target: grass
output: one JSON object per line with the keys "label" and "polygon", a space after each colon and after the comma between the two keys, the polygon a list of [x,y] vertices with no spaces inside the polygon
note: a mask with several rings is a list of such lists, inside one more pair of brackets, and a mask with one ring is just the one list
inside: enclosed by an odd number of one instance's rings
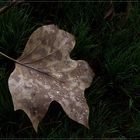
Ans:
{"label": "grass", "polygon": [[[23,137],[30,138],[65,138],[70,139],[77,138],[117,138],[119,139],[136,138],[140,137],[140,108],[139,104],[140,96],[140,41],[139,37],[140,33],[140,3],[131,3],[129,12],[124,10],[126,8],[118,8],[120,7],[124,7],[126,3],[119,2],[114,4],[116,10],[116,14],[112,20],[105,20],[104,16],[109,5],[109,2],[61,2],[55,3],[51,2],[47,3],[37,3],[27,2],[13,8],[0,16],[0,51],[14,58],[16,58],[20,56],[31,33],[39,26],[52,23],[57,25],[61,28],[73,34],[76,39],[76,45],[71,54],[72,59],[83,59],[87,61],[94,70],[96,74],[91,86],[84,92],[90,109],[90,114],[89,121],[90,129],[87,129],[83,126],[69,119],[59,104],[55,102],[52,103],[44,119],[39,123],[38,133],[35,132],[30,121],[25,113],[21,110],[14,112],[13,105],[10,93],[8,89],[7,81],[10,74],[14,68],[14,63],[1,56],[0,57],[0,138],[19,138]],[[122,17],[122,12],[127,14],[127,18]]]}

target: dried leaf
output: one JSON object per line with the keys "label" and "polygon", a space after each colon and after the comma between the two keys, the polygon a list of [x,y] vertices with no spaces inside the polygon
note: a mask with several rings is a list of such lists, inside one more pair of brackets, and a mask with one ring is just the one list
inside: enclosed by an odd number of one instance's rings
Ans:
{"label": "dried leaf", "polygon": [[112,1],[104,17],[104,19],[108,20],[112,20],[115,13],[113,4]]}
{"label": "dried leaf", "polygon": [[82,124],[88,128],[88,123],[89,109],[84,96],[84,92],[85,88],[89,87],[92,81],[94,74],[87,63],[83,60],[76,61],[71,59],[69,55],[75,44],[75,40],[72,35],[64,31],[53,25],[49,25],[47,26],[43,26],[39,28],[35,31],[33,33],[29,39],[22,55],[17,61],[15,69],[10,76],[9,81],[9,87],[12,97],[14,105],[15,110],[20,109],[24,110],[27,114],[31,121],[36,131],[37,131],[37,127],[39,123],[43,118],[48,110],[49,106],[52,101],[57,101],[62,107],[68,116],[72,119]]}

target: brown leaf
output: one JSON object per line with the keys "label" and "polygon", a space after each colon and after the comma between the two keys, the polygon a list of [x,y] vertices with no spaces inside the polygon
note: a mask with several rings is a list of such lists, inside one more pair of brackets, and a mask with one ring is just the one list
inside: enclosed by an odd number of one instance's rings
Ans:
{"label": "brown leaf", "polygon": [[108,20],[112,20],[115,13],[113,3],[111,3],[104,17],[104,19]]}
{"label": "brown leaf", "polygon": [[71,59],[69,55],[75,44],[75,39],[71,34],[64,31],[53,25],[49,25],[47,26],[43,26],[39,28],[35,31],[33,33],[29,39],[22,55],[17,61],[15,69],[10,76],[9,81],[9,87],[12,97],[14,105],[15,110],[20,109],[25,111],[29,117],[36,131],[37,131],[37,127],[39,123],[43,118],[48,110],[49,106],[52,101],[57,101],[62,107],[68,116],[72,119],[82,124],[88,128],[88,123],[89,109],[84,96],[84,92],[85,88],[89,87],[92,81],[94,74],[87,63],[83,60],[76,61]]}

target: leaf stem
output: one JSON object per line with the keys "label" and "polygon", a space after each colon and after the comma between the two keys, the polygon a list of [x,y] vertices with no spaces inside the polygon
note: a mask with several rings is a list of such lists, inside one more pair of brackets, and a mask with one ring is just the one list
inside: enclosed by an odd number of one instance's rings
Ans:
{"label": "leaf stem", "polygon": [[56,80],[60,81],[60,82],[64,83],[65,82],[61,80],[56,77],[55,77],[50,74],[47,73],[49,72],[44,72],[42,71],[27,65],[20,62],[12,58],[1,52],[0,51],[0,55],[1,55],[13,61],[18,64],[31,69],[41,73],[45,74],[50,77],[55,79]]}
{"label": "leaf stem", "polygon": [[0,51],[0,55],[1,55],[17,63],[21,63],[16,60],[12,58],[1,52]]}

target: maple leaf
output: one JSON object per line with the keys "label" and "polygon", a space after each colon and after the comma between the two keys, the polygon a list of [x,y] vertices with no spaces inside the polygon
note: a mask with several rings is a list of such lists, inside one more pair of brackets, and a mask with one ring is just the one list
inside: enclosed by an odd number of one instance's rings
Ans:
{"label": "maple leaf", "polygon": [[56,25],[47,25],[47,26],[43,26],[39,28],[35,31],[33,33],[29,39],[21,57],[16,60],[16,64],[15,69],[10,76],[8,81],[9,87],[12,97],[15,110],[21,109],[27,114],[31,121],[35,130],[37,131],[38,124],[43,118],[48,110],[49,106],[52,101],[57,101],[62,107],[68,116],[72,119],[82,124],[88,128],[88,123],[89,109],[84,96],[84,92],[85,88],[89,87],[92,81],[94,74],[87,63],[83,60],[76,61],[71,59],[69,55],[75,44],[75,39],[71,34],[59,29]]}

